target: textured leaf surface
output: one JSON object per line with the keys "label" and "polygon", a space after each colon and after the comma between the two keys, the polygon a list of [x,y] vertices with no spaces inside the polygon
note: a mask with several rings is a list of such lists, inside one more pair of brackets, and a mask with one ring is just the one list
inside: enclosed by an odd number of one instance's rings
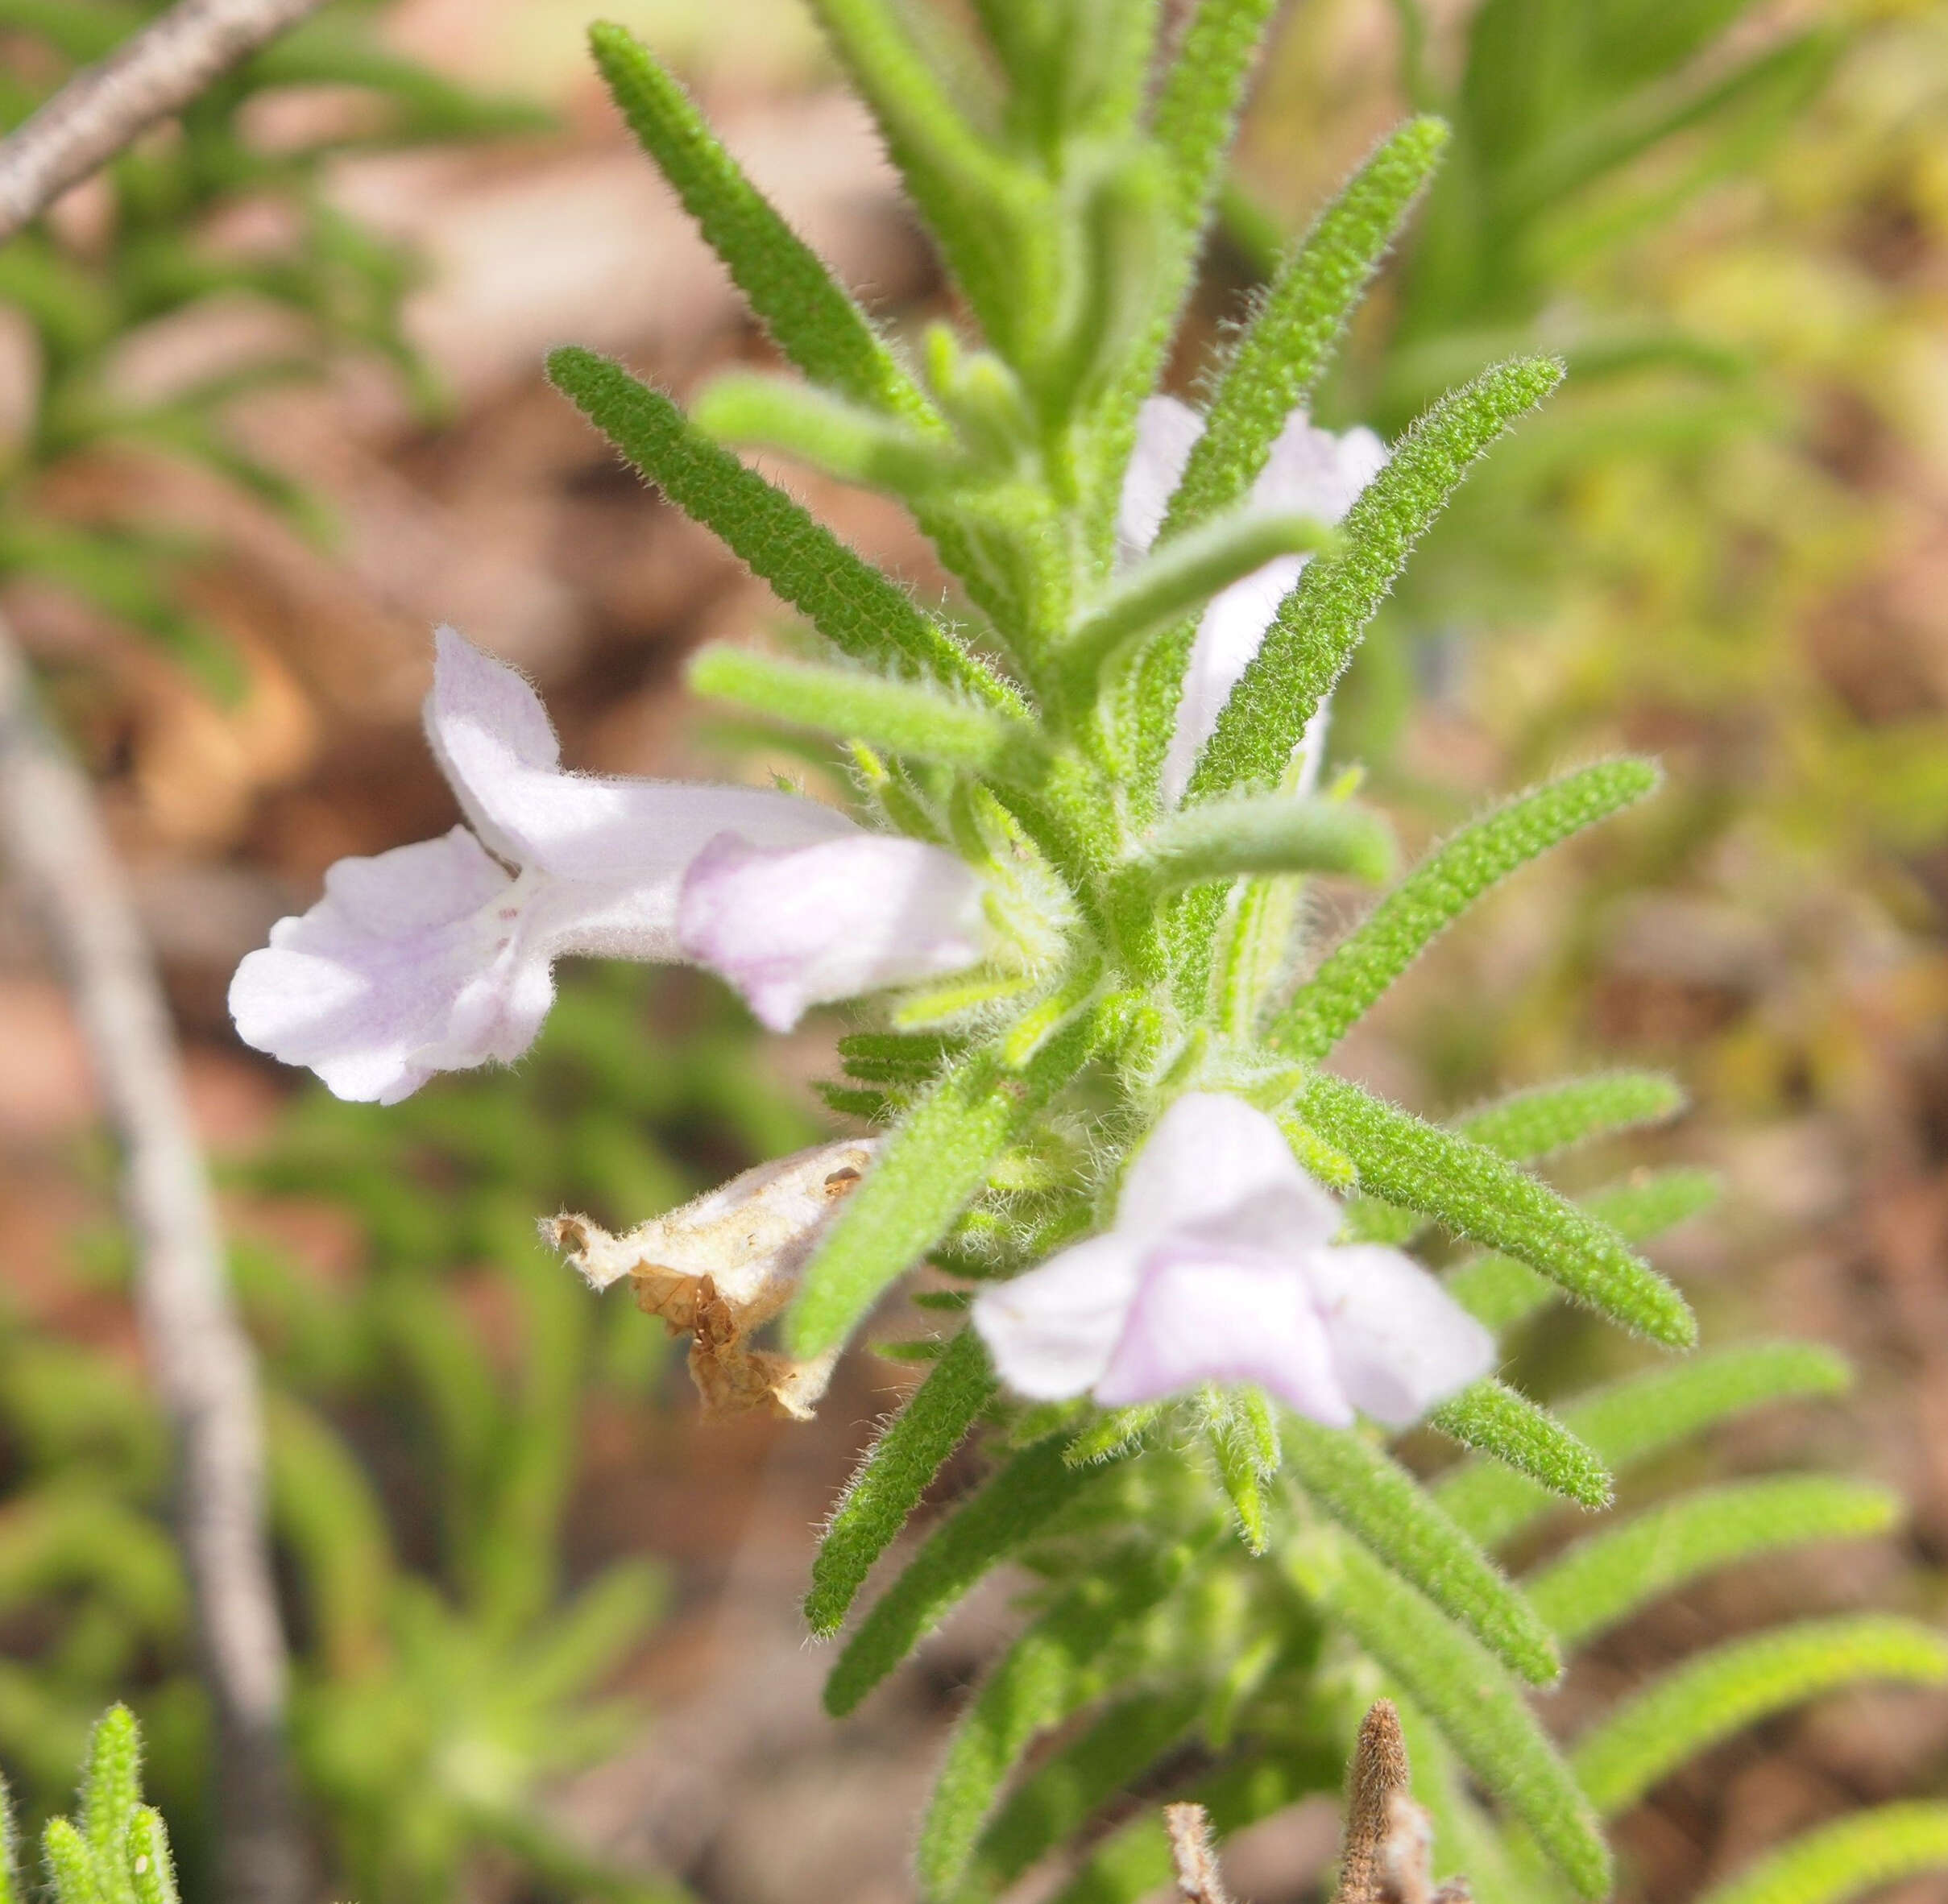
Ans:
{"label": "textured leaf surface", "polygon": [[878,1600],[843,1651],[827,1683],[824,1703],[835,1716],[850,1712],[944,1617],[946,1613],[990,1568],[1040,1531],[1047,1522],[1106,1471],[1106,1463],[1084,1468],[1070,1467],[1062,1460],[1063,1438],[1058,1434],[1024,1450],[933,1532],[896,1583]]}
{"label": "textured leaf surface", "polygon": [[[1315,1060],[1324,1057],[1443,930],[1494,885],[1553,846],[1649,793],[1659,782],[1659,770],[1648,760],[1621,759],[1596,763],[1527,793],[1470,824],[1430,854],[1328,954],[1268,1033],[1270,1042],[1293,1056]],[[1520,1115],[1511,1107],[1510,1124]]]}
{"label": "textured leaf surface", "polygon": [[1813,1831],[1764,1858],[1750,1869],[1705,1894],[1699,1904],[1841,1904],[1907,1877],[1948,1869],[1948,1805],[1925,1802],[1887,1805],[1859,1813]]}
{"label": "textured leaf surface", "polygon": [[1559,1675],[1560,1662],[1548,1630],[1520,1593],[1469,1536],[1447,1517],[1411,1475],[1355,1431],[1331,1430],[1293,1416],[1283,1426],[1290,1467],[1309,1496],[1359,1541],[1377,1561],[1402,1576],[1450,1619],[1457,1621],[1515,1671],[1535,1684],[1549,1684]]}
{"label": "textured leaf surface", "polygon": [[1610,1854],[1581,1787],[1536,1719],[1520,1688],[1489,1653],[1423,1597],[1357,1547],[1348,1546],[1332,1608],[1370,1655],[1397,1678],[1488,1790],[1527,1825],[1547,1856],[1580,1894],[1594,1900],[1607,1895],[1610,1877]]}
{"label": "textured leaf surface", "polygon": [[[1751,1343],[1700,1355],[1684,1364],[1649,1370],[1586,1396],[1564,1409],[1564,1422],[1618,1474],[1697,1436],[1718,1422],[1771,1401],[1838,1393],[1851,1380],[1844,1360],[1822,1346],[1803,1343]],[[1440,1479],[1432,1490],[1449,1515],[1488,1547],[1502,1545],[1556,1504],[1545,1490],[1503,1466],[1471,1461]]]}
{"label": "textured leaf surface", "polygon": [[1863,1538],[1887,1532],[1898,1524],[1903,1509],[1897,1496],[1863,1484],[1823,1476],[1791,1476],[1697,1490],[1585,1538],[1523,1583],[1530,1602],[1566,1648],[1580,1645],[1628,1616],[1654,1598],[1710,1571],[1764,1552],[1821,1540]]}
{"label": "textured leaf surface", "polygon": [[1183,1576],[1193,1554],[1179,1546],[1163,1553],[1138,1554],[1113,1575],[1086,1579],[1072,1587],[1016,1641],[995,1667],[955,1729],[921,1829],[915,1862],[926,1894],[936,1898],[947,1895],[964,1877],[980,1829],[1010,1769],[1039,1732],[1099,1697],[1115,1683],[1113,1649],[1136,1621],[1165,1597]]}
{"label": "textured leaf surface", "polygon": [[1424,1121],[1337,1078],[1320,1072],[1310,1077],[1296,1099],[1299,1116],[1357,1165],[1363,1187],[1383,1199],[1432,1215],[1453,1231],[1518,1259],[1626,1328],[1671,1346],[1688,1347],[1696,1341],[1696,1321],[1679,1292],[1632,1252],[1613,1229],[1478,1144]]}
{"label": "textured leaf surface", "polygon": [[1487,1455],[1555,1493],[1588,1509],[1609,1506],[1614,1491],[1610,1473],[1587,1445],[1531,1400],[1495,1378],[1480,1380],[1432,1412],[1428,1425],[1465,1447]]}
{"label": "textured leaf surface", "polygon": [[1342,526],[1342,553],[1310,562],[1285,601],[1196,764],[1186,800],[1190,803],[1248,786],[1278,786],[1317,706],[1345,667],[1361,635],[1399,574],[1413,544],[1436,518],[1473,462],[1516,420],[1541,401],[1561,379],[1561,366],[1553,360],[1526,359],[1497,366],[1435,405],[1395,445],[1389,462],[1357,500]]}
{"label": "textured leaf surface", "polygon": [[681,86],[632,35],[618,26],[599,22],[589,31],[597,64],[636,136],[665,175],[779,348],[806,375],[862,402],[871,403],[922,424],[933,420],[931,408],[844,289],[744,172],[709,129]]}
{"label": "textured leaf surface", "polygon": [[972,1328],[964,1328],[869,1451],[831,1518],[812,1567],[812,1584],[803,1608],[811,1631],[823,1638],[835,1632],[876,1560],[897,1535],[938,1471],[959,1444],[997,1385],[982,1345]]}
{"label": "textured leaf surface", "polygon": [[1726,1643],[1688,1661],[1634,1696],[1577,1742],[1573,1757],[1577,1774],[1593,1803],[1606,1816],[1623,1811],[1685,1761],[1756,1721],[1840,1687],[1877,1678],[1936,1685],[1948,1679],[1948,1638],[1917,1623],[1880,1616],[1809,1621]]}
{"label": "textured leaf surface", "polygon": [[690,685],[699,695],[732,703],[772,719],[840,738],[860,739],[912,760],[971,770],[1005,780],[1033,782],[1038,778],[1042,752],[1036,729],[984,706],[951,699],[926,688],[866,673],[769,656],[729,644],[713,644],[699,649],[686,670]]}
{"label": "textured leaf surface", "polygon": [[898,586],[831,534],[798,503],[690,426],[673,402],[610,360],[580,349],[564,348],[549,356],[549,375],[642,474],[686,514],[714,531],[748,566],[840,651],[857,660],[899,662],[914,673],[955,687],[996,708],[1018,711],[1019,697],[917,606]]}

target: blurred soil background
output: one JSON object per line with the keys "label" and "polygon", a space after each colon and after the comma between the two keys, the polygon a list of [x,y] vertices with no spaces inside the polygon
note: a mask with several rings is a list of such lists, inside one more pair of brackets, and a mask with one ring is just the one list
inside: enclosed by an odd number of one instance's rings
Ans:
{"label": "blurred soil background", "polygon": [[[1697,1106],[1643,1160],[1702,1161],[1723,1172],[1721,1211],[1690,1226],[1661,1257],[1698,1297],[1710,1339],[1763,1331],[1814,1336],[1841,1346],[1863,1376],[1846,1401],[1730,1438],[1715,1458],[1729,1470],[1809,1451],[1897,1485],[1914,1505],[1902,1543],[1739,1571],[1625,1629],[1558,1696],[1565,1718],[1701,1637],[1787,1608],[1872,1601],[1939,1613],[1948,1559],[1948,13],[1938,6],[1760,8],[1740,34],[1777,33],[1809,17],[1844,40],[1811,101],[1743,165],[1559,267],[1544,339],[1595,310],[1681,326],[1745,367],[1702,377],[1693,366],[1598,374],[1563,402],[1569,421],[1482,482],[1347,694],[1349,751],[1418,845],[1498,790],[1626,743],[1660,754],[1673,784],[1656,809],[1527,873],[1402,987],[1349,1061],[1416,1107],[1440,1110],[1577,1064],[1648,1062],[1677,1072]],[[458,1552],[433,1533],[412,1351],[347,1336],[342,1369],[317,1345],[363,1281],[418,1265],[437,1281],[493,1380],[530,1389],[521,1308],[494,1279],[493,1233],[518,1238],[523,1211],[451,1261],[303,1161],[328,1153],[408,1185],[439,1218],[491,1173],[494,1144],[462,1128],[487,1087],[443,1081],[411,1113],[338,1112],[230,1037],[222,1008],[235,961],[347,853],[372,853],[444,829],[453,804],[426,755],[417,704],[428,682],[430,627],[449,619],[536,678],[575,765],[598,771],[758,778],[803,765],[716,726],[676,685],[682,658],[711,635],[761,636],[782,614],[708,537],[640,486],[541,377],[548,346],[576,341],[622,354],[678,395],[765,348],[650,164],[633,148],[585,62],[582,0],[405,0],[383,11],[386,42],[490,95],[545,106],[553,129],[466,145],[345,158],[330,172],[332,202],[419,259],[404,309],[443,407],[429,415],[392,366],[343,353],[308,383],[245,393],[231,425],[250,450],[313,490],[327,536],[179,462],[123,451],[80,459],[48,506],[80,521],[107,508],[198,539],[193,592],[242,662],[246,685],[228,704],[106,613],[18,572],[3,604],[90,764],[160,949],[180,1019],[202,1132],[225,1170],[252,1322],[274,1386],[330,1419],[390,1517],[399,1567],[440,1576]],[[648,1637],[607,1678],[641,1712],[597,1763],[546,1783],[541,1807],[566,1840],[645,1873],[674,1873],[711,1904],[894,1904],[938,1741],[1007,1616],[993,1591],[965,1611],[860,1717],[835,1727],[819,1707],[823,1658],[796,1614],[816,1528],[868,1432],[909,1379],[895,1363],[856,1356],[814,1425],[703,1424],[652,1323],[610,1316],[591,1356],[625,1372],[564,1397],[549,1431],[563,1437],[549,1509],[524,1537],[557,1545],[570,1588],[617,1559],[649,1558],[668,1598]],[[695,975],[586,983],[583,1044],[523,1073],[520,1187],[536,1214],[585,1200],[626,1224],[768,1149],[810,1140],[828,1120],[808,1081],[819,1074],[831,1023],[783,1042],[744,1041],[736,1012]],[[846,281],[897,329],[940,313],[937,274],[852,104],[790,0],[615,0],[610,11],[674,60],[708,116]],[[6,1237],[4,1356],[31,1339],[80,1345],[136,1384],[106,1174],[73,1020],[33,928],[0,890],[0,1234]],[[1677,1901],[1789,1831],[1948,1778],[1948,1700],[1913,1694],[1847,1695],[1714,1753],[1631,1815],[1627,1895]],[[1402,111],[1398,15],[1383,0],[1306,0],[1290,10],[1240,161],[1258,215],[1299,227],[1366,146]],[[276,354],[288,320],[246,296],[129,335],[114,374],[133,392]],[[1333,1846],[1331,1808],[1303,1807],[1251,1834],[1234,1861],[1237,1890],[1262,1904],[1311,1895]],[[28,1590],[0,1567],[0,1632],[23,1676],[0,1678],[0,1754],[49,1717],[26,1674],[62,1638]],[[869,556],[939,588],[923,546],[893,507],[789,472],[793,486]],[[1192,387],[1201,353],[1253,280],[1244,225],[1214,248],[1209,284],[1178,370]],[[1375,412],[1396,286],[1355,338],[1333,420]],[[354,108],[329,88],[254,101],[259,137],[297,141]],[[1552,1326],[1531,1346],[1537,1381],[1587,1375],[1598,1350],[1573,1325]],[[524,1894],[518,1856],[470,1844],[458,1869],[469,1894]],[[11,1474],[32,1467],[27,1378],[0,1372]],[[0,331],[0,412],[30,401],[34,362]],[[85,251],[103,216],[85,187],[60,207],[56,227]],[[122,1670],[167,1678],[166,1620]],[[293,1588],[300,1652],[330,1621]],[[211,242],[257,243],[247,207]],[[574,1077],[600,1075],[598,1129]]]}

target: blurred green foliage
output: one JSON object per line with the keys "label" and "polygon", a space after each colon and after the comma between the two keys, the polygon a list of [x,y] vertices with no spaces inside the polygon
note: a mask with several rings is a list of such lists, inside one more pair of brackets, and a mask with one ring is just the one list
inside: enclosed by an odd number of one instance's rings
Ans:
{"label": "blurred green foliage", "polygon": [[[234,1271],[267,1385],[275,1534],[297,1625],[293,1731],[304,1792],[329,1832],[338,1881],[370,1904],[454,1896],[470,1856],[490,1844],[511,1854],[545,1892],[629,1898],[649,1894],[564,1844],[533,1808],[537,1781],[601,1757],[641,1720],[634,1703],[596,1696],[636,1649],[666,1599],[661,1571],[638,1558],[571,1569],[565,1557],[568,1508],[586,1470],[585,1429],[599,1410],[640,1438],[667,1362],[661,1337],[620,1296],[597,1306],[538,1243],[534,1215],[566,1201],[620,1227],[681,1200],[755,1157],[802,1145],[817,1128],[751,1070],[741,1020],[702,1008],[681,1035],[649,1030],[642,974],[607,968],[566,987],[541,1047],[518,1073],[472,1077],[388,1110],[309,1095],[294,1107],[273,1145],[234,1180]],[[93,1713],[112,1695],[130,1698],[155,1741],[157,1797],[175,1820],[193,1877],[203,1866],[204,1713],[189,1656],[185,1583],[161,1517],[166,1485],[162,1426],[120,1349],[65,1339],[10,1316],[0,1338],[0,1617],[10,1641],[0,1673],[0,1753],[37,1814],[67,1788]],[[328,1262],[276,1239],[329,1236]],[[86,1335],[117,1332],[111,1310]]]}
{"label": "blurred green foliage", "polygon": [[[330,535],[327,515],[303,485],[238,444],[225,419],[236,398],[271,383],[314,377],[346,350],[375,354],[395,366],[425,410],[437,409],[437,389],[400,331],[401,304],[415,275],[409,255],[333,206],[326,188],[330,165],[343,155],[534,129],[545,122],[532,108],[483,100],[384,49],[373,33],[375,5],[342,0],[210,86],[177,120],[137,143],[102,175],[102,200],[69,219],[44,217],[0,251],[0,302],[23,324],[34,383],[29,410],[0,453],[0,582],[27,574],[80,597],[94,610],[160,644],[213,691],[233,695],[242,685],[234,656],[184,598],[184,578],[205,550],[104,498],[77,502],[73,473],[103,453],[143,453],[197,466],[246,492],[314,538]],[[23,121],[74,67],[102,57],[162,6],[110,0],[0,0],[0,128]],[[287,347],[241,366],[230,361],[191,374],[161,395],[144,394],[126,373],[131,339],[222,303],[295,320]],[[266,135],[266,108],[309,97],[328,102],[318,129],[282,138]],[[256,237],[225,236],[223,221],[254,212]]]}
{"label": "blurred green foliage", "polygon": [[[1489,0],[1461,30],[1397,0],[1399,70],[1378,84],[1453,117],[1451,159],[1321,411],[1395,428],[1428,389],[1518,347],[1562,350],[1573,373],[1554,404],[1472,481],[1427,541],[1340,695],[1337,743],[1399,805],[1444,828],[1472,805],[1478,769],[1440,754],[1455,722],[1494,743],[1510,775],[1530,777],[1622,741],[1655,749],[1672,775],[1655,818],[1552,892],[1556,947],[1540,966],[1480,959],[1482,1009],[1463,1017],[1430,1002],[1391,1024],[1443,1095],[1465,1096],[1550,1069],[1600,1041],[1673,1060],[1712,1109],[1762,1119],[1884,1095],[1888,1045],[1916,1042],[1943,997],[1942,848],[1948,828],[1948,706],[1929,563],[1929,511],[1948,478],[1942,429],[1938,261],[1948,243],[1948,16],[1912,0],[1842,0],[1772,13],[1730,0],[1680,6]],[[1255,143],[1257,176],[1305,162],[1281,130],[1304,123],[1350,156],[1374,101],[1320,51],[1370,7],[1319,0],[1295,16]],[[1627,894],[1660,890],[1694,929],[1689,958]],[[1235,251],[1258,250],[1268,220],[1249,205],[1232,221]],[[1633,917],[1638,968],[1619,978],[1614,949]],[[1432,713],[1436,745],[1402,746],[1409,721]],[[1852,975],[1888,975],[1871,993]]]}

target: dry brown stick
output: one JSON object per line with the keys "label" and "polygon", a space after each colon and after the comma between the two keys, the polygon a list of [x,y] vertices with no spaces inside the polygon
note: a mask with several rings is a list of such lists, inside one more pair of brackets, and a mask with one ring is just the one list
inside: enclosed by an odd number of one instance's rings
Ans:
{"label": "dry brown stick", "polygon": [[0,242],[13,237],[63,192],[92,173],[152,125],[188,104],[224,70],[265,44],[323,3],[323,0],[180,0],[180,3],[133,36],[108,58],[81,72],[0,143]]}
{"label": "dry brown stick", "polygon": [[9,630],[0,623],[0,842],[40,913],[66,972],[110,1121],[124,1153],[121,1194],[135,1248],[136,1297],[144,1349],[176,1435],[178,1514],[205,1666],[218,1725],[223,1895],[233,1904],[302,1904],[309,1877],[287,1770],[284,1739],[287,1658],[264,1527],[263,1433],[254,1362],[231,1305],[209,1181],[185,1102],[178,1054],[157,971],[85,778],[39,715],[26,664]]}
{"label": "dry brown stick", "polygon": [[1431,1821],[1411,1797],[1409,1761],[1397,1708],[1384,1698],[1369,1708],[1360,1728],[1350,1770],[1347,1817],[1336,1904],[1469,1904],[1469,1892],[1464,1880],[1435,1890],[1429,1873],[1432,1846]]}

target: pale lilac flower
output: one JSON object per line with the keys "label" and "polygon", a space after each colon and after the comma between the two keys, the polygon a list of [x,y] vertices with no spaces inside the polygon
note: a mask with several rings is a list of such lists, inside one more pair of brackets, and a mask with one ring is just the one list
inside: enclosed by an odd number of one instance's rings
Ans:
{"label": "pale lilac flower", "polygon": [[569,953],[708,964],[744,991],[767,1024],[786,1029],[806,1005],[972,963],[981,955],[980,888],[959,861],[942,850],[867,833],[834,810],[781,791],[573,774],[561,768],[558,743],[540,701],[524,677],[444,627],[437,636],[434,682],[424,710],[429,742],[468,820],[440,838],[334,865],[316,906],[273,927],[269,946],[243,959],[230,986],[230,1008],[243,1041],[288,1062],[310,1066],[342,1099],[397,1102],[439,1071],[515,1059],[529,1047],[553,999],[553,962]]}
{"label": "pale lilac flower", "polygon": [[1313,1421],[1349,1426],[1357,1413],[1402,1427],[1487,1372],[1494,1360],[1494,1340],[1416,1261],[1388,1246],[1334,1244],[1342,1211],[1329,1194],[1300,1169],[1273,1120],[1233,1095],[1192,1092],[1172,1104],[1129,1165],[1111,1230],[1062,1252],[1036,1270],[983,1291],[972,1306],[973,1321],[1005,1381],[1029,1399],[1055,1400],[1088,1394],[1105,1408],[1141,1404],[1208,1384],[1258,1385]]}
{"label": "pale lilac flower", "polygon": [[[1300,555],[1278,558],[1212,598],[1200,623],[1185,679],[1173,739],[1162,772],[1164,798],[1172,804],[1182,795],[1199,751],[1212,734],[1229,694],[1261,644],[1283,598],[1296,581],[1308,557]],[[1250,494],[1253,504],[1308,514],[1328,523],[1341,519],[1362,488],[1386,462],[1386,449],[1376,434],[1362,427],[1339,435],[1313,426],[1304,411],[1288,417]],[[1137,441],[1121,495],[1117,526],[1120,559],[1127,565],[1146,552],[1161,528],[1166,509],[1204,425],[1200,415],[1175,399],[1161,395],[1146,400],[1140,414]],[[1322,757],[1327,711],[1323,705],[1301,743],[1304,755],[1297,791],[1311,792]]]}

